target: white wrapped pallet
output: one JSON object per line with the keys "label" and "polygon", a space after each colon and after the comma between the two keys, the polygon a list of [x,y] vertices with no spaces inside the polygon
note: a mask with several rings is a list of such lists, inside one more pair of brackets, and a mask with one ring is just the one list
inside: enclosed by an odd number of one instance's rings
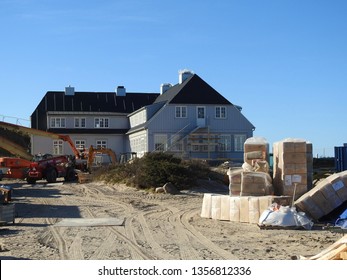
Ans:
{"label": "white wrapped pallet", "polygon": [[222,195],[221,198],[221,209],[220,220],[230,220],[230,196],[226,195]]}
{"label": "white wrapped pallet", "polygon": [[205,192],[203,199],[202,207],[201,212],[201,217],[204,218],[211,218],[212,200],[212,194],[206,193]]}
{"label": "white wrapped pallet", "polygon": [[212,196],[211,213],[211,218],[213,219],[220,220],[221,218],[221,195],[214,195]]}
{"label": "white wrapped pallet", "polygon": [[240,222],[240,197],[231,197],[229,198],[230,216],[230,221],[235,222]]}

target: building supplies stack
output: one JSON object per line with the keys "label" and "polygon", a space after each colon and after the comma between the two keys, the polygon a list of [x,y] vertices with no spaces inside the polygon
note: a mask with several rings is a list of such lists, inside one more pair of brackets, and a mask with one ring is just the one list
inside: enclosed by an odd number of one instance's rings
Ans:
{"label": "building supplies stack", "polygon": [[306,142],[306,141],[298,139],[287,139],[273,144],[273,161],[274,165],[273,170],[273,181],[275,194],[278,195],[295,196],[295,199],[307,192],[308,186],[312,186],[312,172],[313,168],[312,159],[312,144]]}
{"label": "building supplies stack", "polygon": [[240,195],[243,196],[261,196],[273,194],[272,180],[269,174],[268,173],[260,172],[245,172],[245,171],[241,173],[241,190]]}
{"label": "building supplies stack", "polygon": [[291,204],[291,197],[281,196],[264,196],[258,197],[252,196],[234,197],[226,195],[212,194],[204,194],[204,195],[201,213],[201,217],[205,218],[209,218],[217,220],[222,220],[235,222],[250,223],[258,224],[260,215],[274,203],[277,203],[285,206]]}
{"label": "building supplies stack", "polygon": [[328,214],[332,211],[338,207],[347,200],[347,171],[343,171],[345,172],[336,173],[319,182],[316,187],[315,187],[295,201],[294,205],[299,209],[316,220],[317,220]]}
{"label": "building supplies stack", "polygon": [[264,138],[256,137],[251,137],[246,140],[244,144],[244,163],[241,169],[233,170],[229,168],[227,174],[229,177],[229,185],[230,195],[251,196],[261,196],[273,194],[272,179],[269,174],[269,165],[267,160],[268,156],[268,148],[269,146],[267,142]]}
{"label": "building supplies stack", "polygon": [[267,161],[268,159],[268,155],[269,145],[266,139],[261,137],[251,137],[246,140],[244,144],[244,162],[254,166],[256,161],[260,160],[263,161]]}

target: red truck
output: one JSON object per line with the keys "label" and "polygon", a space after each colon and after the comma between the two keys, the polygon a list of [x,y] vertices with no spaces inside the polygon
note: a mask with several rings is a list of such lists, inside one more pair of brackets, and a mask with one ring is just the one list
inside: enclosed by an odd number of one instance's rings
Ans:
{"label": "red truck", "polygon": [[48,183],[55,183],[57,178],[64,177],[65,181],[69,181],[74,180],[76,175],[74,161],[68,156],[53,156],[49,154],[46,154],[41,156],[42,155],[35,156],[34,161],[30,165],[29,170],[27,174],[26,179],[29,184],[35,184],[37,180],[46,179]]}

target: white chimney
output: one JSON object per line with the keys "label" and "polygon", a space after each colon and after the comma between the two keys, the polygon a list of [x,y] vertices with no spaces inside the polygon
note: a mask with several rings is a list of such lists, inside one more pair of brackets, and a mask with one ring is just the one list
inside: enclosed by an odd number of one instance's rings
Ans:
{"label": "white chimney", "polygon": [[187,69],[182,69],[184,70],[179,70],[179,84],[182,84],[185,80],[194,75],[195,74],[191,71]]}
{"label": "white chimney", "polygon": [[67,87],[65,87],[65,95],[74,96],[75,92],[75,91],[74,87],[71,87],[70,85]]}
{"label": "white chimney", "polygon": [[161,83],[160,90],[160,94],[163,94],[164,93],[172,87],[172,84],[168,83],[163,83],[162,85]]}
{"label": "white chimney", "polygon": [[119,96],[126,96],[126,90],[124,86],[118,86],[116,90],[116,95]]}

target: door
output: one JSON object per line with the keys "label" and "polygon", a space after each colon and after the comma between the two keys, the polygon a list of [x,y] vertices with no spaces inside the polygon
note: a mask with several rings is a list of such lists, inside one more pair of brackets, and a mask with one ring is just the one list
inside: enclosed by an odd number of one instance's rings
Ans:
{"label": "door", "polygon": [[200,127],[205,127],[206,125],[206,108],[203,106],[198,106],[197,109],[197,126]]}

